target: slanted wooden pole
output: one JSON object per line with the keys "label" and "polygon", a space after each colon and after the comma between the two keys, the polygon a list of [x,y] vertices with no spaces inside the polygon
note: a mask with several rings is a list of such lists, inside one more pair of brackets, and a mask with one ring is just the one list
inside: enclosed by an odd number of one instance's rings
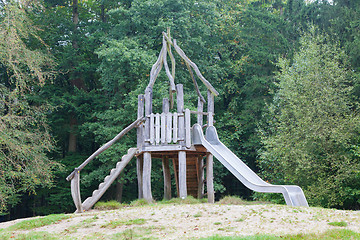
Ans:
{"label": "slanted wooden pole", "polygon": [[[142,157],[137,157],[136,167],[137,171],[138,187],[138,197],[139,199],[143,198],[143,171],[143,161]],[[140,150],[144,144],[144,124],[142,124],[138,126],[137,131],[137,148]],[[139,117],[144,117],[144,108],[145,100],[144,95],[139,95],[138,98],[138,111],[137,115],[139,119]]]}
{"label": "slanted wooden pole", "polygon": [[[171,199],[171,175],[170,170],[169,161],[168,157],[164,156],[162,159],[162,164],[164,180],[164,199],[168,200]],[[163,107],[162,109],[163,113],[168,114],[170,106],[169,105],[169,100],[166,98],[164,98],[163,101]]]}
{"label": "slanted wooden pole", "polygon": [[[144,152],[143,157],[143,174],[142,178],[143,190],[143,197],[146,201],[151,202],[152,202],[151,184],[151,153],[149,152]],[[152,88],[148,87],[145,91],[145,119],[146,117],[145,126],[145,145],[149,146],[150,144],[150,118],[148,117],[152,112]]]}
{"label": "slanted wooden pole", "polygon": [[[207,192],[208,202],[210,203],[214,203],[214,196],[213,177],[213,157],[212,153],[207,155],[206,164],[206,172],[207,188]],[[208,114],[207,118],[208,126],[213,126],[214,101],[214,95],[210,92],[212,91],[208,90]]]}
{"label": "slanted wooden pole", "polygon": [[[178,126],[179,129],[178,134],[179,139],[181,140],[180,145],[185,146],[185,125],[184,110],[183,85],[179,83],[176,87],[177,91],[177,111],[179,115]],[[179,197],[182,198],[186,198],[187,196],[186,174],[186,152],[184,151],[179,151],[178,154],[179,174],[178,173],[179,181]]]}

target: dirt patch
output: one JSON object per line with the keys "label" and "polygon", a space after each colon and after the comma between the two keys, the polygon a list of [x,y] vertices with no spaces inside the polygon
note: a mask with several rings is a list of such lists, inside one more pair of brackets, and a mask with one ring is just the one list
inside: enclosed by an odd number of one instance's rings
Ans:
{"label": "dirt patch", "polygon": [[[151,237],[155,239],[187,239],[205,237],[216,235],[229,236],[241,235],[272,234],[277,235],[305,233],[317,233],[340,227],[329,225],[330,222],[346,222],[347,226],[341,227],[360,233],[360,211],[344,211],[331,209],[296,207],[291,207],[280,205],[235,205],[201,204],[181,205],[159,204],[140,207],[128,207],[117,210],[105,211],[92,211],[80,214],[72,214],[71,218],[59,222],[54,224],[38,228],[30,231],[45,231],[50,233],[54,236],[67,237],[72,239],[97,238],[103,239],[128,235],[135,239],[141,239],[141,237]],[[0,223],[0,228],[4,229],[22,220],[16,220],[10,222]],[[25,233],[29,231],[14,231],[14,236],[21,233]]]}

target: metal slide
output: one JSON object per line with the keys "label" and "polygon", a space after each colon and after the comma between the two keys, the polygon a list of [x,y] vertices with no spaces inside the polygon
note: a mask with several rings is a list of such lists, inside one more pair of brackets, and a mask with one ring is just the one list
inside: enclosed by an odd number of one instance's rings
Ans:
{"label": "metal slide", "polygon": [[206,137],[204,137],[202,129],[199,124],[195,124],[192,131],[193,137],[193,144],[198,145],[202,145],[219,160],[222,164],[248,188],[254,191],[259,192],[278,193],[282,193],[285,199],[287,205],[292,206],[308,206],[308,204],[304,194],[302,190],[299,186],[291,185],[273,185],[268,183],[264,181],[253,171],[219,140],[217,133],[216,128],[212,126],[208,127],[206,131]]}

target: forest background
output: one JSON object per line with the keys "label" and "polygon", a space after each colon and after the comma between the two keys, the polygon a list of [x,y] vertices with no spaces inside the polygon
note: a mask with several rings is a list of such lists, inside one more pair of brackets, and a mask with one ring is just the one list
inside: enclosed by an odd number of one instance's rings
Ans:
{"label": "forest background", "polygon": [[[220,94],[215,100],[215,123],[221,141],[267,181],[276,184],[295,184],[302,187],[310,205],[346,209],[360,209],[360,139],[358,109],[360,90],[360,0],[311,1],[295,0],[245,0],[239,1],[217,0],[100,0],[72,0],[0,1],[0,173],[0,210],[3,220],[54,213],[75,211],[66,176],[96,150],[136,119],[137,95],[142,94],[148,82],[150,69],[162,47],[162,32],[169,28],[173,37]],[[82,196],[89,196],[129,147],[135,147],[136,133],[130,133],[81,172]],[[262,199],[283,202],[278,194],[252,194],[216,160],[214,168],[216,199],[229,195],[238,195],[246,199]],[[137,198],[136,166],[133,160],[118,179],[102,198],[128,202]],[[178,60],[175,82],[184,84],[187,108],[195,108],[195,93],[184,63]],[[162,200],[163,186],[161,163],[154,159],[152,173],[153,197]],[[165,74],[161,73],[154,87],[154,109],[160,109],[162,98],[169,91]],[[201,89],[204,96],[207,89]]]}

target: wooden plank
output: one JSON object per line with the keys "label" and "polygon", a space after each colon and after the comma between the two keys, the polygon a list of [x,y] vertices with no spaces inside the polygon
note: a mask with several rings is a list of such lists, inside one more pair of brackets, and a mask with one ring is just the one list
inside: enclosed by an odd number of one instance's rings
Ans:
{"label": "wooden plank", "polygon": [[187,193],[186,176],[186,152],[184,151],[179,151],[178,155],[179,167],[179,192],[180,198],[184,199],[187,197]]}
{"label": "wooden plank", "polygon": [[[140,124],[137,128],[137,147],[140,148],[144,143],[144,135],[143,137],[144,131],[144,124]],[[138,108],[137,117],[138,119],[144,117],[144,101],[145,103],[144,95],[138,95]]]}
{"label": "wooden plank", "polygon": [[171,143],[172,139],[172,114],[168,112],[167,114],[166,112],[166,141],[167,143]]}
{"label": "wooden plank", "polygon": [[176,185],[177,195],[178,199],[180,195],[179,194],[179,186],[178,171],[176,161],[173,157],[173,168]]}
{"label": "wooden plank", "polygon": [[213,126],[213,121],[214,105],[214,96],[210,91],[209,89],[207,94],[208,98],[208,105],[207,109],[209,114],[208,114],[207,118],[208,126]]}
{"label": "wooden plank", "polygon": [[[200,98],[198,98],[198,107],[197,111],[199,112],[203,112],[203,104],[204,106],[203,100],[202,102]],[[203,124],[203,116],[202,114],[198,114],[197,117],[197,122],[201,127]]]}
{"label": "wooden plank", "polygon": [[154,115],[152,112],[150,115],[150,144],[153,145],[154,145],[155,141],[155,134],[154,122],[155,118],[154,120]]}
{"label": "wooden plank", "polygon": [[166,140],[166,115],[165,113],[161,113],[161,144],[165,144]]}
{"label": "wooden plank", "polygon": [[[177,87],[177,111],[179,114],[184,112],[184,108],[183,89],[183,85],[181,84],[179,84],[175,87]],[[180,115],[178,119],[178,142],[179,140],[180,139],[185,139],[185,123],[184,116],[182,115]],[[184,141],[179,144],[184,145],[185,145],[185,143]]]}
{"label": "wooden plank", "polygon": [[198,157],[197,162],[197,168],[198,186],[198,192],[197,196],[199,199],[203,198],[204,194],[204,166],[203,157],[201,156],[202,157]]}
{"label": "wooden plank", "polygon": [[190,148],[191,146],[191,120],[190,111],[191,110],[187,109],[185,111],[185,144],[187,148]]}
{"label": "wooden plank", "polygon": [[207,191],[208,203],[214,203],[214,194],[213,177],[213,156],[212,154],[208,154],[206,161],[206,173]]}
{"label": "wooden plank", "polygon": [[167,113],[169,112],[169,108],[170,108],[169,104],[169,100],[167,98],[163,98],[162,112]]}
{"label": "wooden plank", "polygon": [[137,171],[138,185],[138,198],[141,199],[143,198],[143,182],[142,184],[143,176],[143,161],[142,157],[137,157],[136,166]]}
{"label": "wooden plank", "polygon": [[155,117],[155,142],[157,146],[160,142],[160,115],[158,112]]}
{"label": "wooden plank", "polygon": [[173,143],[177,143],[178,139],[178,115],[179,114],[175,113],[173,115]]}
{"label": "wooden plank", "polygon": [[[145,91],[145,114],[146,118],[145,123],[145,139],[150,139],[150,118],[146,117],[149,116],[152,112],[152,88],[148,87]],[[150,145],[150,143],[146,143],[145,141],[145,145]]]}
{"label": "wooden plank", "polygon": [[163,173],[164,179],[164,199],[169,200],[171,199],[171,174],[170,170],[169,161],[168,157],[163,157],[162,160]]}
{"label": "wooden plank", "polygon": [[149,152],[145,152],[143,155],[143,196],[146,201],[151,202],[152,202],[151,184],[151,153]]}
{"label": "wooden plank", "polygon": [[71,194],[75,205],[77,210],[76,209],[76,213],[80,213],[83,212],[82,204],[81,200],[80,189],[80,170],[76,169],[75,170],[74,176],[71,180]]}

